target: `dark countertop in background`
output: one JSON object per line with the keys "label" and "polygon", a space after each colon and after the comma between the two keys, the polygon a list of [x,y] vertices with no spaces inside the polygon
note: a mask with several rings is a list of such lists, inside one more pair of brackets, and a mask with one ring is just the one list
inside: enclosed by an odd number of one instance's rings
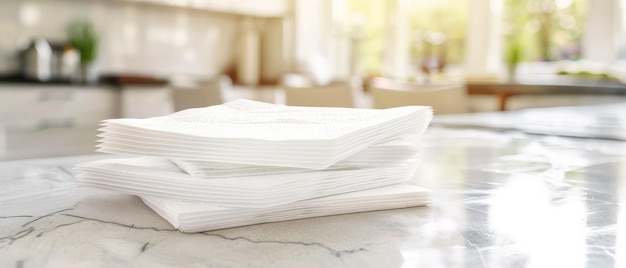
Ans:
{"label": "dark countertop in background", "polygon": [[87,84],[69,80],[54,79],[47,81],[41,81],[24,77],[24,76],[14,74],[12,75],[0,75],[0,86],[4,84],[21,85],[52,86],[95,86],[99,85],[112,86],[137,85],[156,86],[162,86],[168,84],[168,80],[160,78],[142,75],[119,75],[109,74],[101,76],[96,84]]}

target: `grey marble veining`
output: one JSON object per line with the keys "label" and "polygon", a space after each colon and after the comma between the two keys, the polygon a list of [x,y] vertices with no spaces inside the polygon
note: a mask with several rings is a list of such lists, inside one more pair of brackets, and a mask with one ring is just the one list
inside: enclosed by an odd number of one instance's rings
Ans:
{"label": "grey marble veining", "polygon": [[626,215],[622,208],[626,194],[626,142],[619,141],[530,135],[517,132],[492,132],[481,130],[431,128],[421,140],[422,160],[413,183],[433,189],[434,202],[431,206],[323,217],[257,225],[193,234],[178,232],[134,196],[74,187],[71,168],[74,164],[108,156],[100,155],[6,162],[0,164],[0,267],[171,267],[353,267],[624,267],[626,258]]}

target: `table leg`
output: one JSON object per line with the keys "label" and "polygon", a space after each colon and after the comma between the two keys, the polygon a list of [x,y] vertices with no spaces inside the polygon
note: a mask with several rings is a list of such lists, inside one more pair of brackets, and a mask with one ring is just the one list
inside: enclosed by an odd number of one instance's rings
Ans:
{"label": "table leg", "polygon": [[507,93],[503,92],[501,92],[497,94],[498,101],[498,105],[499,111],[506,111],[506,103],[508,99],[511,95]]}

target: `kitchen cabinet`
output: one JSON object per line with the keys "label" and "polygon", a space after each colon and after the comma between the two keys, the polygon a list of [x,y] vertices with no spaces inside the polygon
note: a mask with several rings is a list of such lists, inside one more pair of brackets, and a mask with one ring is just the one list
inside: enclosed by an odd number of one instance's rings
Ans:
{"label": "kitchen cabinet", "polygon": [[0,160],[83,154],[93,153],[96,148],[97,132],[99,122],[106,119],[115,118],[142,118],[166,115],[173,112],[173,102],[171,96],[171,90],[168,86],[150,85],[129,85],[111,86],[107,85],[87,86],[30,84],[0,84]]}
{"label": "kitchen cabinet", "polygon": [[112,89],[104,87],[41,86],[20,86],[0,86],[0,123],[6,127],[11,128],[43,129],[93,125],[100,120],[114,116],[114,105],[115,93]]}
{"label": "kitchen cabinet", "polygon": [[45,85],[28,85],[17,84],[13,85],[0,85],[0,134],[5,143],[0,145],[0,157],[11,159],[73,154],[94,152],[98,123],[102,120],[118,116],[118,94],[115,89],[106,87],[57,86]]}

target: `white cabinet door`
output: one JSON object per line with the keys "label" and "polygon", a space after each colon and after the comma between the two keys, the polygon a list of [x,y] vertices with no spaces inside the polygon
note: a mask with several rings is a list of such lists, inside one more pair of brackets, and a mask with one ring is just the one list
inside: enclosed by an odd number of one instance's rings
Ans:
{"label": "white cabinet door", "polygon": [[12,87],[0,87],[0,125],[9,128],[24,128],[29,129],[59,127],[70,127],[74,125],[94,125],[101,120],[113,117],[115,113],[114,97],[115,93],[112,88],[101,88],[64,86],[16,86]]}
{"label": "white cabinet door", "polygon": [[94,153],[98,123],[102,120],[117,116],[117,90],[107,87],[98,87],[31,85],[0,85],[0,158],[11,159]]}

